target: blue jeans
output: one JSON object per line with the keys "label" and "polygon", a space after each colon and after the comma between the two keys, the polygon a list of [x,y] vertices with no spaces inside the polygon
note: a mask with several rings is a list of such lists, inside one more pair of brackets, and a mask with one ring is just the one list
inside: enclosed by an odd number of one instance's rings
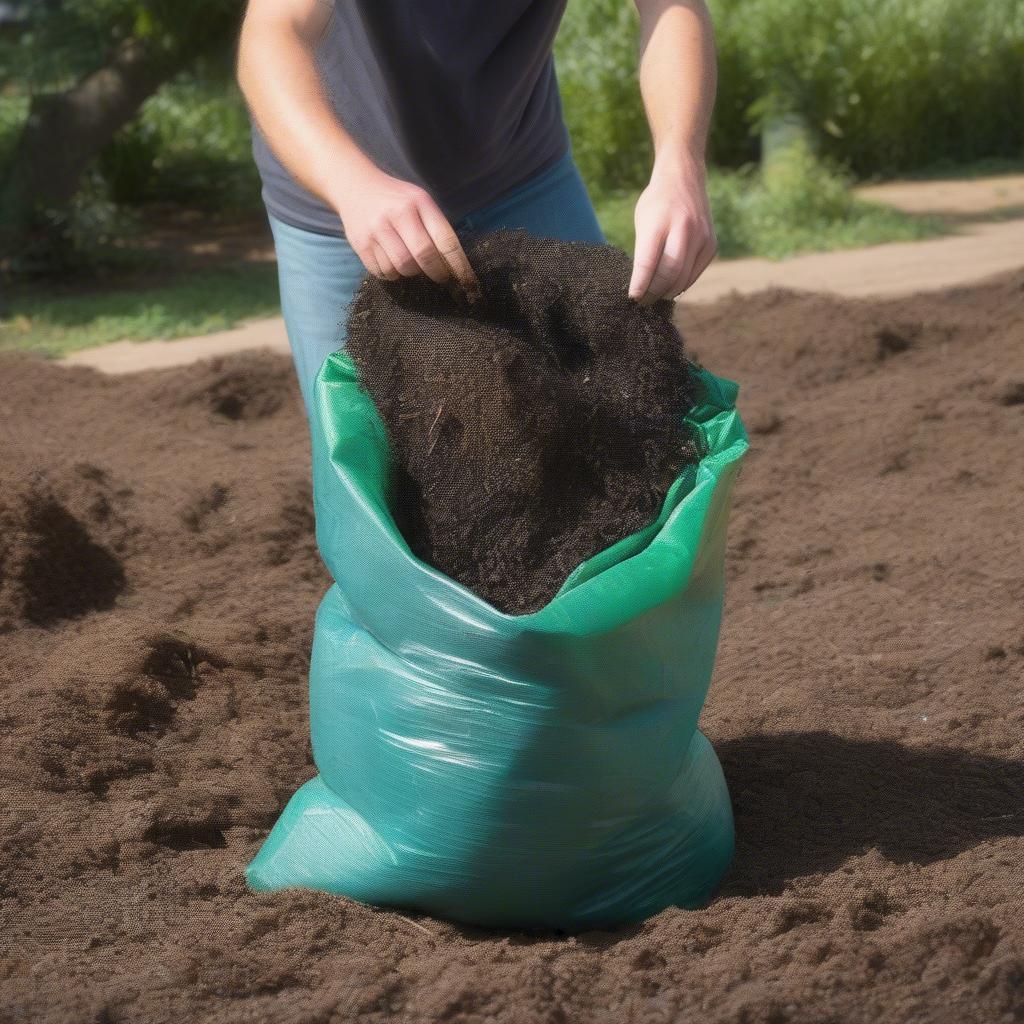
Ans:
{"label": "blue jeans", "polygon": [[[345,345],[348,308],[366,272],[357,255],[345,239],[310,232],[269,217],[277,256],[282,311],[307,414],[310,414],[313,382],[326,356]],[[557,163],[529,179],[526,183],[493,203],[467,215],[453,225],[458,234],[501,229],[523,229],[535,235],[570,241],[605,242],[586,188],[569,153]]]}

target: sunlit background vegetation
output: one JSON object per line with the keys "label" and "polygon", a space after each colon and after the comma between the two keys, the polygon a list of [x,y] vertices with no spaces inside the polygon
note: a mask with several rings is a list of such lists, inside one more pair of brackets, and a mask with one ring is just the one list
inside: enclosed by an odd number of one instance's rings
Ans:
{"label": "sunlit background vegetation", "polygon": [[[157,227],[191,211],[196,231],[260,218],[259,183],[250,153],[248,118],[233,79],[232,59],[241,0],[44,0],[0,2],[0,214],[6,227],[1,265],[7,280],[0,316],[0,347],[26,346],[52,352],[127,337],[168,337],[214,330],[276,310],[272,265],[255,259],[198,267],[147,241]],[[775,258],[801,251],[924,237],[943,230],[943,224],[861,201],[853,192],[855,183],[897,176],[960,175],[1024,166],[1024,2],[1012,0],[710,0],[719,51],[718,97],[709,151],[709,188],[722,258],[757,255]],[[610,240],[628,249],[632,241],[632,207],[650,169],[651,151],[636,82],[637,16],[625,0],[570,0],[556,48],[557,69],[575,154]],[[98,117],[91,132],[67,129],[60,97],[134,47],[151,69],[126,100],[131,110],[118,127]],[[42,202],[32,189],[69,162],[81,167],[63,200]],[[48,116],[62,131],[40,148],[32,127]]]}

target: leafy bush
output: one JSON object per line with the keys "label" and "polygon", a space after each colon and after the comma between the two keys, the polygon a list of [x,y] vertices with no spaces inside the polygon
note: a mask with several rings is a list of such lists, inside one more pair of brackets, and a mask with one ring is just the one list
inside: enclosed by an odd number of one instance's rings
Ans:
{"label": "leafy bush", "polygon": [[844,169],[816,157],[806,144],[796,143],[774,157],[769,172],[750,165],[736,171],[710,174],[708,191],[722,258],[752,255],[776,259],[802,251],[818,251],[925,237],[938,233],[940,225],[929,219],[910,216],[899,211],[860,200],[852,190],[853,179]]}
{"label": "leafy bush", "polygon": [[638,20],[634,6],[621,0],[573,0],[568,6],[554,49],[564,113],[573,141],[575,159],[588,186],[599,194],[641,183],[649,172],[652,148],[635,75],[638,43]]}
{"label": "leafy bush", "polygon": [[117,201],[125,203],[159,200],[203,206],[221,211],[257,208],[260,201],[259,177],[251,156],[249,119],[242,99],[233,81],[204,81],[189,74],[166,86],[144,104],[138,117],[121,131],[101,155],[101,168]]}
{"label": "leafy bush", "polygon": [[29,103],[27,96],[20,94],[0,95],[0,167],[3,167],[13,151],[17,138],[28,112]]}
{"label": "leafy bush", "polygon": [[[103,240],[115,223],[114,204],[124,190],[113,189],[96,154],[114,130],[155,87],[181,69],[202,63],[214,67],[228,60],[241,10],[240,0],[49,0],[12,8],[17,17],[7,19],[0,32],[0,88],[4,93],[4,116],[11,112],[7,100],[15,96],[24,102],[17,122],[0,117],[0,215],[3,251],[0,273],[53,274],[101,260]],[[112,88],[96,75],[128,52],[144,55],[148,81],[130,80],[124,89]],[[95,87],[69,96],[66,91],[90,74]],[[143,164],[136,144],[134,166]]]}
{"label": "leafy bush", "polygon": [[790,0],[711,0],[713,14],[721,20],[720,43],[725,49],[743,52],[748,79],[759,98],[748,113],[754,121],[770,110],[792,111],[802,116],[821,152],[847,164],[857,175],[890,174],[915,169],[944,160],[962,163],[988,156],[1024,156],[1024,5],[1015,0]]}
{"label": "leafy bush", "polygon": [[[938,222],[862,201],[854,194],[849,173],[815,157],[808,147],[798,142],[774,157],[768,174],[750,163],[737,170],[710,169],[708,187],[720,258],[755,256],[777,259],[803,251],[819,251],[899,240],[910,240],[934,235],[942,229]],[[634,244],[633,211],[638,193],[632,191],[597,197],[596,205],[600,221],[609,241],[631,253]]]}
{"label": "leafy bush", "polygon": [[[1018,0],[764,0],[708,0],[715,27],[719,76],[708,158],[717,165],[737,167],[758,158],[761,120],[768,114],[794,112],[802,117],[819,153],[850,168],[858,177],[903,173],[942,163],[961,164],[987,157],[1024,158],[1024,5]],[[572,0],[556,45],[556,61],[576,157],[587,183],[597,196],[642,186],[650,167],[651,151],[636,79],[638,20],[632,6],[617,0]]]}
{"label": "leafy bush", "polygon": [[[708,0],[715,25],[719,79],[708,157],[718,167],[739,168],[759,159],[761,120],[770,114],[792,112],[800,116],[818,155],[858,176],[887,175],[995,157],[1024,159],[1024,3],[1016,0],[764,0]],[[106,148],[76,205],[73,219],[102,236],[110,219],[110,203],[131,204],[156,199],[225,210],[259,207],[258,177],[250,155],[248,118],[229,71],[230,46],[160,90]],[[571,0],[556,45],[556,64],[576,159],[593,194],[600,200],[639,190],[647,179],[653,155],[637,82],[638,19],[633,5],[621,0]],[[195,0],[183,5],[184,28],[173,0],[64,0],[45,9],[15,41],[0,38],[0,86],[8,82],[9,92],[0,98],[0,162],[9,155],[28,106],[21,89],[55,89],[91,67],[113,38],[127,34],[166,33],[173,22],[181,32],[192,31],[206,8]],[[718,217],[724,222],[733,206],[749,203],[750,170],[720,188]],[[801,217],[836,194],[820,180],[826,194],[789,212]],[[239,8],[239,0],[216,0],[216,12]]]}

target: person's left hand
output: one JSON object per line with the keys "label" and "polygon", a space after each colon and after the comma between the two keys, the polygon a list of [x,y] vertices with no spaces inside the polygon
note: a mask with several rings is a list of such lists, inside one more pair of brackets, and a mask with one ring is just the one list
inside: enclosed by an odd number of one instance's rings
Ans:
{"label": "person's left hand", "polygon": [[717,246],[707,196],[705,171],[702,162],[690,160],[656,161],[650,182],[639,198],[635,211],[636,238],[633,271],[628,295],[646,305],[664,298],[674,298],[693,284],[715,257]]}

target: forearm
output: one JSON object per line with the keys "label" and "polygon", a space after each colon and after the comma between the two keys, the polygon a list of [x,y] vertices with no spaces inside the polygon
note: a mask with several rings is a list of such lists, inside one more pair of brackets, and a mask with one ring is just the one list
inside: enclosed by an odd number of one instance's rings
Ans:
{"label": "forearm", "polygon": [[675,174],[681,167],[703,172],[707,142],[717,83],[717,67],[713,27],[704,0],[636,0],[641,22],[639,78],[641,91],[655,147],[655,166],[669,165]]}
{"label": "forearm", "polygon": [[339,214],[346,239],[371,274],[390,279],[423,273],[439,284],[455,278],[470,296],[480,287],[456,234],[433,198],[420,186],[389,176],[361,151],[339,121],[324,90],[315,59],[315,49],[331,14],[333,0],[249,0],[240,38],[237,75],[240,86],[256,122],[275,154],[297,182],[326,201]]}
{"label": "forearm", "polygon": [[642,22],[639,73],[641,90],[655,148],[655,159],[649,184],[638,199],[634,217],[636,232],[634,267],[628,294],[644,302],[674,297],[687,289],[713,260],[717,247],[706,188],[705,152],[717,81],[717,69],[713,28],[704,0],[635,0]]}
{"label": "forearm", "polygon": [[338,204],[339,169],[350,168],[354,171],[370,163],[340,123],[327,98],[314,59],[315,47],[331,8],[318,0],[251,0],[243,23],[238,52],[238,81],[255,120],[274,153],[298,182],[336,208]]}

